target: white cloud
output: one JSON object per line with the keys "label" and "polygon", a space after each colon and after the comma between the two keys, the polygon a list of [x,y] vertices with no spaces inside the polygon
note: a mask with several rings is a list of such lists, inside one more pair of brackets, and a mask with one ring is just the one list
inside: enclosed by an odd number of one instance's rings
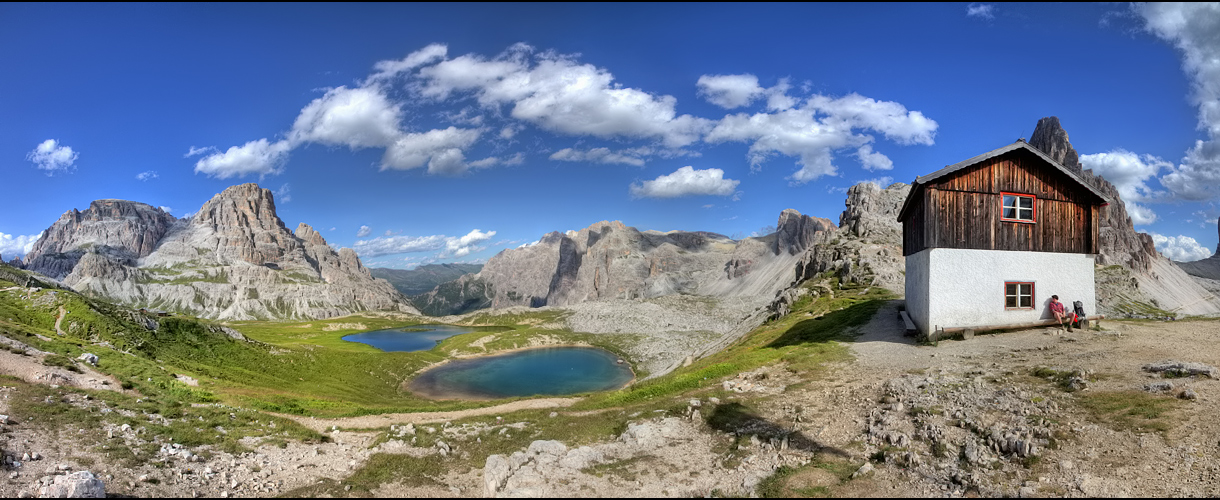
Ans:
{"label": "white cloud", "polygon": [[525,156],[524,153],[518,152],[511,156],[503,158],[499,157],[490,157],[467,163],[472,168],[490,168],[498,165],[515,166],[524,163]]}
{"label": "white cloud", "polygon": [[715,207],[715,205],[713,204],[706,204],[701,206],[705,209],[710,209]]}
{"label": "white cloud", "polygon": [[394,236],[378,237],[367,240],[359,240],[353,245],[353,249],[362,257],[374,257],[393,254],[415,252],[436,251],[445,247],[446,237],[442,235],[434,235],[432,236],[413,237],[407,236]]}
{"label": "white cloud", "polygon": [[158,178],[159,177],[156,171],[152,171],[148,171],[142,172],[136,175],[136,179],[142,181],[146,181],[152,179]]}
{"label": "white cloud", "polygon": [[398,127],[401,117],[401,107],[395,104],[377,87],[362,87],[354,88],[338,87],[329,91],[303,108],[294,123],[289,138],[294,143],[314,142],[331,146],[342,145],[354,149],[373,147],[385,147],[395,142],[401,134]]}
{"label": "white cloud", "polygon": [[173,208],[166,206],[159,206],[158,208],[167,213],[172,213]]}
{"label": "white cloud", "polygon": [[378,71],[370,76],[370,81],[384,80],[414,69],[422,65],[430,63],[443,58],[447,55],[447,46],[442,44],[431,44],[410,54],[403,59],[394,61],[394,60],[381,61],[375,64],[374,69]]}
{"label": "white cloud", "polygon": [[1220,195],[1220,3],[1136,3],[1131,8],[1144,19],[1146,30],[1171,43],[1182,53],[1184,71],[1193,83],[1190,98],[1191,103],[1198,108],[1198,127],[1207,132],[1208,140],[1197,140],[1194,146],[1188,150],[1180,165],[1160,179],[1162,185],[1169,189],[1176,198],[1187,200],[1206,200]]}
{"label": "white cloud", "polygon": [[536,241],[521,244],[516,248],[526,248],[534,246],[538,244],[542,240],[534,240]]}
{"label": "white cloud", "polygon": [[577,64],[573,57],[547,52],[536,54],[528,45],[518,44],[491,60],[475,54],[464,55],[421,68],[418,73],[421,80],[420,95],[440,100],[462,93],[473,93],[479,103],[488,108],[511,105],[510,116],[554,132],[570,135],[590,135],[603,138],[618,137],[661,140],[666,146],[675,148],[688,145],[696,141],[709,124],[707,120],[689,115],[676,115],[676,98],[667,95],[657,96],[639,89],[621,87],[608,70],[588,64]]}
{"label": "white cloud", "polygon": [[[873,135],[857,133],[857,129],[875,131],[900,144],[933,144],[937,123],[917,111],[909,111],[899,103],[880,101],[854,94],[835,99],[820,95],[811,96],[802,107],[769,113],[726,115],[704,139],[711,144],[728,141],[752,142],[748,154],[752,169],[757,169],[774,153],[798,158],[797,164],[802,167],[789,177],[793,184],[802,184],[826,175],[834,175],[839,172],[833,163],[832,151],[846,148],[860,148],[874,141]],[[885,163],[869,148],[864,151],[865,165],[878,168]]]}
{"label": "white cloud", "polygon": [[358,240],[352,248],[363,258],[368,258],[403,253],[426,252],[439,251],[436,258],[461,257],[486,249],[478,244],[486,241],[495,235],[497,231],[490,231],[484,232],[476,229],[461,237],[453,237],[442,235],[435,235],[415,237],[407,236],[383,236],[365,240]]}
{"label": "white cloud", "polygon": [[624,164],[643,167],[646,161],[638,156],[639,151],[633,150],[616,152],[604,147],[585,150],[566,148],[552,154],[549,159],[558,161],[600,163],[607,164]]}
{"label": "white cloud", "polygon": [[188,152],[184,154],[184,158],[192,157],[198,155],[217,152],[216,148],[212,146],[208,146],[200,148],[196,148],[195,146],[190,146]]}
{"label": "white cloud", "polygon": [[24,260],[25,256],[31,251],[35,243],[43,234],[31,235],[11,235],[0,232],[0,255],[6,262],[11,260],[16,257],[20,257]]}
{"label": "white cloud", "polygon": [[281,173],[283,164],[293,146],[286,141],[270,142],[266,139],[261,139],[248,142],[242,146],[230,147],[225,153],[215,153],[198,160],[193,171],[221,179],[257,174],[261,177],[268,175]]}
{"label": "white cloud", "polygon": [[873,151],[871,144],[865,144],[858,148],[856,154],[862,165],[865,170],[891,170],[893,167],[893,162],[888,157],[881,153]]}
{"label": "white cloud", "polygon": [[1134,226],[1145,225],[1151,224],[1157,220],[1157,215],[1152,210],[1145,206],[1132,202],[1124,202],[1127,212],[1131,219]]}
{"label": "white cloud", "polygon": [[994,14],[996,9],[993,4],[977,3],[968,4],[966,14],[970,17],[977,17],[989,19],[994,19]]}
{"label": "white cloud", "polygon": [[883,177],[868,179],[860,181],[862,183],[871,183],[883,189],[887,187],[893,183],[893,178],[889,176],[885,176]]}
{"label": "white cloud", "polygon": [[714,168],[697,170],[690,166],[685,166],[668,175],[662,175],[653,180],[632,184],[630,188],[631,196],[639,198],[670,198],[695,195],[733,196],[740,181],[736,180],[725,179],[723,170]]}
{"label": "white cloud", "polygon": [[292,201],[290,193],[290,184],[284,184],[278,189],[273,192],[273,199],[277,200],[281,203],[286,203]]}
{"label": "white cloud", "polygon": [[1080,156],[1080,161],[1084,167],[1103,177],[1115,185],[1124,201],[1147,201],[1158,197],[1163,194],[1155,191],[1145,183],[1163,170],[1172,170],[1173,164],[1152,155],[1138,155],[1120,148],[1110,152],[1085,155]]}
{"label": "white cloud", "polygon": [[446,241],[446,249],[439,257],[463,257],[473,252],[481,251],[486,248],[477,246],[477,245],[488,240],[496,234],[496,231],[482,232],[476,228],[466,235],[459,238],[451,238]]}
{"label": "white cloud", "polygon": [[763,95],[765,91],[759,84],[758,78],[750,73],[740,75],[702,75],[697,82],[698,94],[711,103],[726,109],[731,109],[748,105],[754,100]]}
{"label": "white cloud", "polygon": [[1202,247],[1194,238],[1182,235],[1176,236],[1165,236],[1155,233],[1148,233],[1152,238],[1156,248],[1166,257],[1172,260],[1183,262],[1187,262],[1199,260],[1210,257],[1212,253],[1209,249]]}
{"label": "white cloud", "polygon": [[362,225],[357,232],[356,237],[359,238],[365,237],[371,234],[371,227],[366,225]]}
{"label": "white cloud", "polygon": [[460,129],[452,126],[446,129],[433,130],[422,133],[408,133],[401,136],[387,149],[383,157],[381,166],[382,170],[391,169],[404,170],[418,168],[428,164],[428,172],[452,175],[464,172],[467,168],[462,150],[471,146],[478,138],[481,133],[480,129]]}
{"label": "white cloud", "polygon": [[58,141],[53,139],[48,139],[39,144],[26,155],[27,160],[33,162],[37,168],[47,171],[47,175],[52,175],[56,172],[71,170],[80,155],[68,146],[60,145]]}
{"label": "white cloud", "polygon": [[332,227],[328,230],[330,231],[334,231],[338,228],[334,227]]}

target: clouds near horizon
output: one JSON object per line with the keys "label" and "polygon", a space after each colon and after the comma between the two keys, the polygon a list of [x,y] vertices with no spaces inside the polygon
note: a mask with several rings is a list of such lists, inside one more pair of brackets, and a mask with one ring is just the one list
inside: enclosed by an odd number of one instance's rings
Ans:
{"label": "clouds near horizon", "polygon": [[672,198],[698,195],[733,196],[740,181],[724,178],[724,171],[716,168],[697,170],[690,166],[685,166],[670,174],[660,176],[655,179],[632,184],[629,189],[631,196],[638,198]]}

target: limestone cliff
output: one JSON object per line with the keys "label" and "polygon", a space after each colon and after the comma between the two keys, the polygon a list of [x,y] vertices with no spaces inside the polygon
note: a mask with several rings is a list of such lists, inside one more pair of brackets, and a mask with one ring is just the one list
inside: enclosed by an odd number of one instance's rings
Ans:
{"label": "limestone cliff", "polygon": [[1039,120],[1029,143],[1078,174],[1087,182],[1112,200],[1100,215],[1098,264],[1105,266],[1117,265],[1127,269],[1138,285],[1136,290],[1110,291],[1103,288],[1117,282],[1126,287],[1128,282],[1124,280],[1101,279],[1102,274],[1098,274],[1098,310],[1104,314],[1121,314],[1132,309],[1124,301],[1148,302],[1162,309],[1181,314],[1203,315],[1220,313],[1220,299],[1191,279],[1178,267],[1157,252],[1150,235],[1136,232],[1116,187],[1104,178],[1083,167],[1057,117],[1047,117]]}
{"label": "limestone cliff", "polygon": [[238,320],[251,319],[324,318],[368,310],[389,310],[412,313],[417,312],[387,281],[374,279],[351,249],[333,250],[319,233],[303,222],[293,234],[277,216],[272,192],[251,183],[231,187],[206,202],[193,218],[180,220],[144,204],[118,200],[95,201],[86,212],[69,211],[48,230],[29,255],[29,269],[60,279],[74,289],[137,307],[177,311],[215,319]]}

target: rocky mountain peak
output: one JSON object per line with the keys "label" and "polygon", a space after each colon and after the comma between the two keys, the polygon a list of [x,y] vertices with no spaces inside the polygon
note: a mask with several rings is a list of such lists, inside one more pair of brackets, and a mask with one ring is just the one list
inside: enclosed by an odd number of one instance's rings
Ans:
{"label": "rocky mountain peak", "polygon": [[872,182],[863,182],[849,188],[845,202],[845,210],[841,213],[839,228],[856,237],[889,242],[901,242],[901,225],[896,223],[898,212],[910,190],[910,185],[903,183],[894,183],[884,189]]}
{"label": "rocky mountain peak", "polygon": [[313,246],[317,245],[326,246],[327,243],[320,233],[307,224],[302,222],[298,226],[294,234],[299,239],[305,242],[307,246]]}
{"label": "rocky mountain peak", "polygon": [[143,203],[111,199],[91,201],[89,208],[83,211],[73,209],[66,212],[46,230],[43,237],[39,239],[26,257],[27,267],[45,275],[60,278],[68,274],[86,250],[91,249],[99,250],[118,260],[129,261],[147,256],[153,252],[161,239],[170,229],[177,219],[162,210]]}
{"label": "rocky mountain peak", "polygon": [[1058,118],[1053,116],[1040,119],[1028,143],[1070,169],[1078,173],[1083,180],[1108,197],[1112,201],[1109,205],[1102,208],[1100,216],[1099,241],[1099,263],[1109,265],[1121,265],[1140,272],[1147,271],[1158,255],[1150,236],[1144,233],[1136,233],[1117,188],[1110,182],[1089,170],[1082,170],[1077,153],[1069,142],[1067,133],[1062,127]]}
{"label": "rocky mountain peak", "polygon": [[1057,116],[1040,118],[1032,135],[1029,144],[1039,149],[1060,163],[1077,173],[1082,172],[1082,166],[1079,161],[1079,156],[1070,143],[1068,134],[1062,127]]}
{"label": "rocky mountain peak", "polygon": [[210,226],[214,229],[225,228],[254,228],[266,230],[286,229],[282,221],[278,218],[272,192],[253,183],[247,183],[229,187],[205,203],[194,217],[194,224]]}
{"label": "rocky mountain peak", "polygon": [[831,231],[838,228],[828,219],[804,215],[794,209],[786,209],[781,212],[776,227],[776,235],[773,245],[773,252],[777,254],[786,253],[790,255],[795,255],[802,252],[812,244],[817,233],[824,231]]}

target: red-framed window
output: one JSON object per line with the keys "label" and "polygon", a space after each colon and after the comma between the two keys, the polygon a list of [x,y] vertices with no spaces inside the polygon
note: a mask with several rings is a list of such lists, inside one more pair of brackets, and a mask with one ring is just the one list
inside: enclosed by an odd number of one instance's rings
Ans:
{"label": "red-framed window", "polygon": [[1005,282],[1005,309],[1034,309],[1035,299],[1034,293],[1035,287],[1033,282],[1017,282]]}
{"label": "red-framed window", "polygon": [[1001,192],[1001,199],[1002,203],[1001,210],[1001,221],[1028,223],[1036,223],[1037,204],[1035,196],[1023,194],[1006,192]]}

